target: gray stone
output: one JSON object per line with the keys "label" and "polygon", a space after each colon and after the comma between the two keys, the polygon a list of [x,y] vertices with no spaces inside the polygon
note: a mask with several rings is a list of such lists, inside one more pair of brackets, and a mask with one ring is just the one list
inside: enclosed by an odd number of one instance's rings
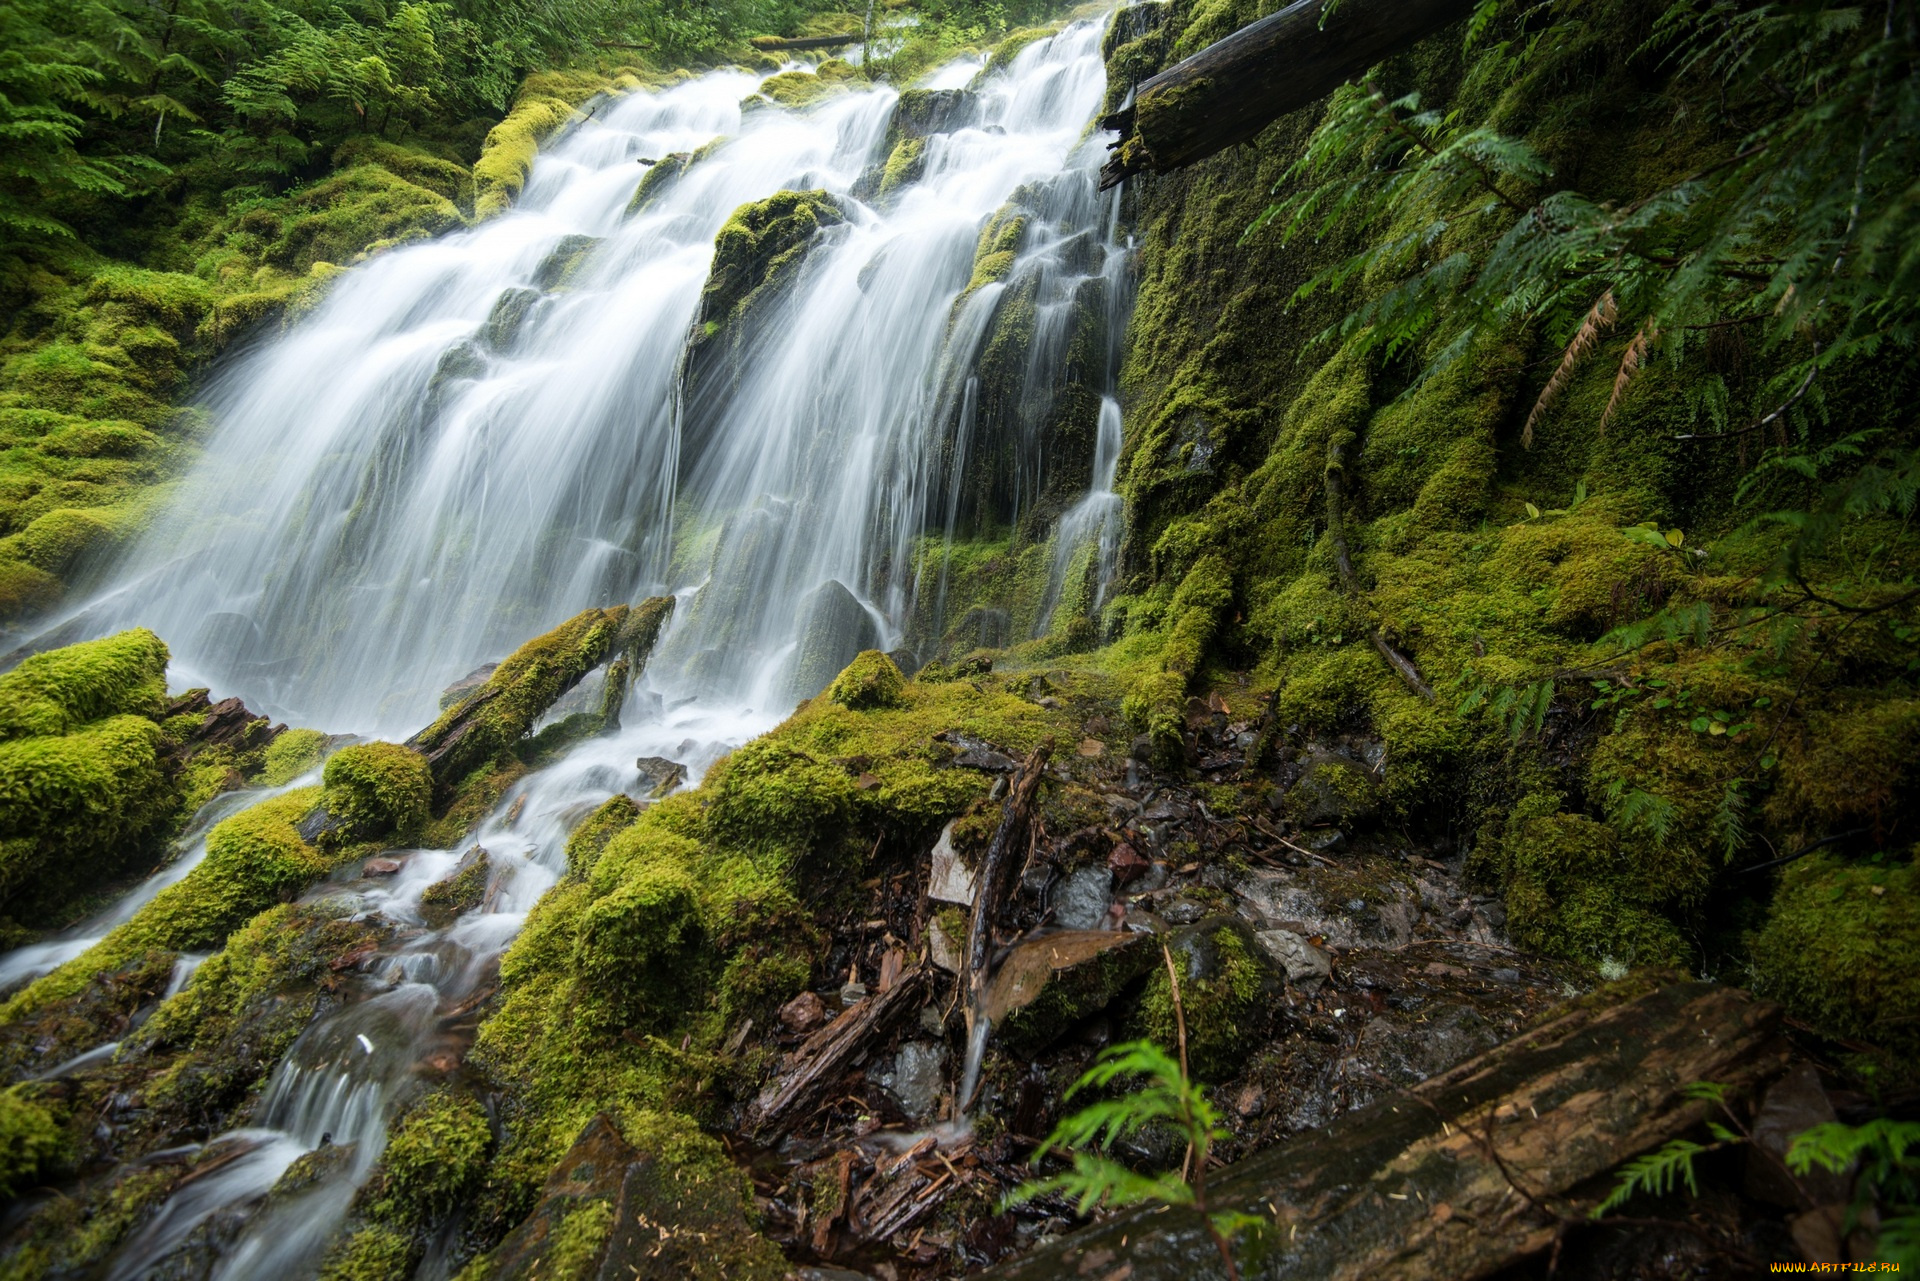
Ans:
{"label": "gray stone", "polygon": [[1318,987],[1331,974],[1332,958],[1328,952],[1310,942],[1306,936],[1287,929],[1257,931],[1254,937],[1268,955],[1285,970],[1289,984],[1309,990]]}
{"label": "gray stone", "polygon": [[801,639],[791,679],[792,692],[796,698],[807,699],[819,693],[862,651],[878,647],[882,640],[871,616],[849,589],[837,580],[829,580],[806,597],[801,606]]}
{"label": "gray stone", "polygon": [[1106,924],[1111,902],[1111,873],[1105,867],[1088,867],[1067,876],[1055,893],[1053,901],[1053,923],[1066,930],[1095,930]]}
{"label": "gray stone", "polygon": [[924,1041],[908,1041],[901,1045],[893,1060],[884,1086],[910,1118],[916,1121],[928,1119],[937,1109],[943,1085],[947,1050],[943,1043]]}
{"label": "gray stone", "polygon": [[931,900],[971,907],[977,892],[973,876],[951,844],[953,825],[950,821],[942,831],[931,853],[928,895]]}

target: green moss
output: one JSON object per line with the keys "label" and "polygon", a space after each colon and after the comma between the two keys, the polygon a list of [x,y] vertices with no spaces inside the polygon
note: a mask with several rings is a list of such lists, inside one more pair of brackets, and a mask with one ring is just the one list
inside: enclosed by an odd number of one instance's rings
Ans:
{"label": "green moss", "polygon": [[16,1085],[0,1091],[0,1198],[11,1198],[30,1189],[38,1172],[62,1152],[65,1142],[60,1126],[48,1110],[32,1100],[28,1087]]}
{"label": "green moss", "polygon": [[[1224,1080],[1240,1074],[1246,1051],[1265,1037],[1276,987],[1275,975],[1240,928],[1225,925],[1209,928],[1200,927],[1175,942],[1172,953],[1181,971],[1181,1001],[1186,1023],[1188,1060],[1197,1079]],[[1174,1046],[1178,1039],[1171,984],[1163,965],[1151,973],[1135,1017],[1143,1035],[1161,1045]]]}
{"label": "green moss", "polygon": [[891,658],[879,651],[870,650],[860,653],[829,686],[825,693],[830,701],[854,710],[865,710],[878,707],[894,707],[902,705],[906,681]]}
{"label": "green moss", "polygon": [[1531,794],[1511,809],[1503,833],[1483,841],[1481,857],[1490,859],[1506,898],[1509,925],[1516,941],[1531,949],[1596,965],[1609,961],[1638,967],[1684,965],[1690,952],[1666,913],[1674,907],[1674,889],[1658,862],[1640,843],[1623,843],[1612,827],[1582,814],[1562,812],[1559,794]]}
{"label": "green moss", "polygon": [[596,94],[614,88],[613,82],[590,72],[553,72],[529,77],[521,87],[507,116],[491,129],[472,172],[475,191],[475,217],[484,219],[509,209],[522,191],[543,140],[581,117],[577,107]]}
{"label": "green moss", "polygon": [[391,1134],[370,1194],[374,1215],[383,1220],[427,1226],[451,1214],[476,1187],[483,1176],[493,1137],[485,1110],[469,1095],[443,1091],[432,1094],[408,1110]]}
{"label": "green moss", "polygon": [[616,888],[595,900],[579,920],[574,965],[584,989],[593,999],[581,1009],[592,1025],[615,1032],[631,1027],[650,1031],[670,1024],[675,1014],[686,1008],[701,986],[704,935],[696,886],[688,870],[669,859],[643,861],[628,857],[626,874]]}
{"label": "green moss", "polygon": [[306,788],[265,801],[219,823],[208,834],[206,856],[185,878],[164,890],[93,948],[14,995],[0,1010],[0,1029],[86,991],[94,976],[151,951],[211,950],[220,946],[228,934],[283,897],[300,891],[330,869],[330,859],[303,841],[295,827],[319,799],[319,788]]}
{"label": "green moss", "polygon": [[761,101],[789,109],[801,109],[811,107],[844,93],[861,78],[860,70],[839,59],[828,59],[810,71],[788,71],[771,76],[761,84],[749,104]]}
{"label": "green moss", "polygon": [[165,671],[170,656],[166,646],[150,630],[134,629],[108,637],[30,656],[0,678],[0,738],[63,734],[84,723],[122,714],[157,716],[166,696]]}
{"label": "green moss", "polygon": [[821,229],[845,222],[846,215],[837,198],[824,190],[784,191],[738,208],[715,237],[715,257],[702,293],[698,319],[704,324],[716,324],[723,328],[742,318],[789,283]]}
{"label": "green moss", "polygon": [[321,731],[309,729],[293,729],[277,736],[265,750],[263,767],[259,780],[265,786],[283,786],[319,765],[329,737]]}
{"label": "green moss", "polygon": [[413,1275],[422,1251],[409,1234],[390,1228],[376,1225],[358,1229],[329,1251],[318,1273],[319,1281],[403,1281]]}
{"label": "green moss", "polygon": [[491,873],[491,858],[477,847],[464,857],[456,872],[422,891],[420,906],[423,917],[431,924],[438,926],[480,905],[484,900]]}
{"label": "green moss", "polygon": [[1792,1013],[1834,1036],[1863,1037],[1904,1054],[1920,1053],[1920,1032],[1910,1016],[1920,1005],[1920,969],[1912,962],[1920,943],[1920,879],[1912,862],[1854,863],[1820,852],[1785,868],[1772,909],[1752,948],[1755,991],[1784,1003]]}
{"label": "green moss", "polygon": [[572,1211],[559,1223],[545,1257],[548,1275],[556,1281],[586,1281],[594,1275],[594,1265],[612,1227],[614,1215],[612,1208],[606,1201],[592,1199]]}
{"label": "green moss", "polygon": [[432,795],[432,776],[424,756],[407,748],[382,741],[347,746],[328,759],[323,775],[325,807],[347,839],[368,839],[392,834],[401,838],[417,830],[427,819]]}
{"label": "green moss", "polygon": [[615,836],[633,824],[640,814],[640,806],[622,793],[607,800],[582,822],[569,837],[566,848],[568,873],[575,877],[585,878],[591,875],[603,851]]}
{"label": "green moss", "polygon": [[158,725],[140,716],[117,715],[61,736],[16,738],[0,743],[0,911],[44,922],[79,895],[94,889],[150,856],[179,799],[164,766],[164,745]]}

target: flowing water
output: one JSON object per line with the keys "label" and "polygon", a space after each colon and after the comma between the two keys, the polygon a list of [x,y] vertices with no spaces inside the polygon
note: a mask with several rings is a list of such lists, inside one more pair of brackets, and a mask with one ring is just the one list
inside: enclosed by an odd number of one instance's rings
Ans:
{"label": "flowing water", "polygon": [[[886,87],[846,94],[803,114],[740,108],[757,79],[726,70],[608,102],[542,153],[516,211],[467,232],[388,253],[341,279],[311,316],[228,366],[208,397],[216,428],[182,498],[69,630],[151,626],[173,647],[175,680],[213,686],[291,723],[399,737],[430,720],[442,686],[582,608],[675,591],[681,599],[616,735],[591,740],[516,787],[477,835],[493,867],[485,906],[440,929],[422,921],[420,893],[457,866],[457,851],[412,851],[397,877],[324,886],[314,894],[394,924],[392,936],[346,1003],[310,1026],[275,1072],[249,1127],[212,1140],[200,1169],[113,1259],[115,1279],[186,1270],[230,1277],[308,1274],[384,1144],[386,1119],[436,1057],[534,902],[559,876],[568,828],[609,794],[641,789],[634,758],[660,755],[688,764],[693,777],[818,688],[801,654],[830,601],[851,599],[860,646],[898,643],[927,584],[911,570],[921,541],[964,524],[971,454],[986,450],[976,358],[1004,299],[1033,301],[1030,371],[1003,448],[1007,523],[1073,467],[1050,455],[1045,426],[1086,289],[1096,289],[1105,332],[1092,381],[1109,380],[1125,311],[1124,255],[1111,244],[1114,205],[1094,192],[1101,139],[1087,129],[1105,90],[1098,21],[1031,46],[991,78],[970,61],[935,74],[939,89],[973,82],[958,128],[928,137],[920,176],[883,199],[869,191],[898,95]],[[719,231],[736,207],[783,189],[820,189],[839,196],[846,219],[823,234],[759,327],[722,400],[684,404],[685,356]],[[1064,507],[1047,610],[1056,611],[1075,572],[1103,593],[1118,539],[1119,406],[1101,388],[1085,499]],[[981,227],[1016,196],[1033,223],[1010,274],[968,293]],[[718,140],[637,215],[627,207],[647,162]],[[325,1147],[334,1155],[301,1190],[270,1191],[297,1158]],[[203,838],[137,895],[183,876]],[[51,946],[73,950],[114,922],[104,919]],[[57,962],[54,952],[6,962],[35,969]]]}

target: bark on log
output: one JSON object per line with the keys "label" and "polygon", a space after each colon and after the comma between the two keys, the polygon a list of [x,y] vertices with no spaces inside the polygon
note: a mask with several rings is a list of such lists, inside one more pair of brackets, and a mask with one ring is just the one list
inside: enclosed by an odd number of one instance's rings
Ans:
{"label": "bark on log", "polygon": [[807,1040],[793,1055],[787,1067],[763,1089],[748,1108],[745,1129],[763,1141],[778,1135],[837,1081],[856,1056],[886,1034],[897,1020],[919,1008],[926,975],[921,966],[903,972],[895,985],[858,1003]]}
{"label": "bark on log", "polygon": [[1103,191],[1138,171],[1165,172],[1189,165],[1254,136],[1279,116],[1315,101],[1368,68],[1468,14],[1472,0],[1337,0],[1322,27],[1323,0],[1298,0],[1150,78],[1138,87],[1132,105],[1104,119],[1101,126],[1121,132],[1099,182]]}
{"label": "bark on log", "polygon": [[[1777,1036],[1779,1010],[1736,990],[1685,980],[1613,1007],[1577,1006],[1475,1060],[1218,1172],[1211,1181],[1210,1208],[1255,1215],[1264,1221],[1260,1248],[1240,1248],[1243,1278],[1443,1279],[1482,1277],[1550,1245],[1559,1224],[1535,1208],[1533,1199],[1565,1206],[1564,1193],[1700,1122],[1707,1108],[1684,1094],[1688,1083],[1708,1079],[1744,1089],[1780,1071],[1788,1052]],[[1130,1264],[1129,1281],[1185,1281],[1223,1276],[1220,1258],[1198,1215],[1184,1209],[1129,1210],[982,1274],[1005,1281],[1102,1274],[1103,1263]]]}
{"label": "bark on log", "polygon": [[754,48],[765,51],[785,51],[835,48],[860,42],[863,38],[859,32],[800,38],[754,37],[750,42]]}

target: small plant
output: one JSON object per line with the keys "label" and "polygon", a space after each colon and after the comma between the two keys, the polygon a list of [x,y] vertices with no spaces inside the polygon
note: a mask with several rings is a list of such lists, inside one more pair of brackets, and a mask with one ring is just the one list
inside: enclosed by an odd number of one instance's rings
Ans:
{"label": "small plant", "polygon": [[[1019,1186],[1006,1196],[1002,1207],[1060,1192],[1074,1199],[1077,1212],[1083,1216],[1100,1206],[1112,1208],[1153,1203],[1190,1207],[1200,1213],[1220,1253],[1228,1278],[1239,1278],[1230,1243],[1237,1234],[1262,1222],[1257,1216],[1208,1208],[1206,1170],[1210,1147],[1227,1133],[1201,1085],[1191,1080],[1185,1062],[1186,1033],[1176,968],[1163,942],[1173,995],[1182,1057],[1177,1063],[1151,1041],[1141,1040],[1109,1046],[1064,1095],[1069,1100],[1086,1089],[1103,1089],[1122,1077],[1141,1077],[1145,1084],[1133,1093],[1088,1105],[1059,1122],[1030,1159],[1036,1167],[1052,1152],[1072,1152],[1072,1168]],[[1188,1147],[1182,1170],[1144,1175],[1105,1155],[1114,1142],[1157,1122],[1169,1124],[1187,1138]]]}
{"label": "small plant", "polygon": [[[1694,1159],[1702,1154],[1747,1141],[1746,1136],[1710,1120],[1707,1124],[1714,1143],[1703,1145],[1684,1139],[1673,1139],[1654,1152],[1630,1160],[1620,1167],[1618,1182],[1612,1192],[1589,1212],[1592,1219],[1600,1219],[1642,1192],[1657,1196],[1671,1192],[1677,1184],[1684,1183],[1690,1195],[1699,1195]],[[1716,1082],[1700,1081],[1685,1087],[1686,1097],[1715,1104],[1729,1120],[1737,1122],[1727,1107],[1727,1087]]]}
{"label": "small plant", "polygon": [[1789,1169],[1798,1176],[1817,1168],[1844,1174],[1858,1162],[1859,1172],[1854,1201],[1849,1207],[1845,1228],[1850,1233],[1869,1204],[1878,1202],[1881,1218],[1876,1249],[1882,1261],[1920,1268],[1920,1123],[1898,1121],[1882,1116],[1857,1127],[1833,1122],[1816,1126],[1796,1136],[1785,1158]]}

